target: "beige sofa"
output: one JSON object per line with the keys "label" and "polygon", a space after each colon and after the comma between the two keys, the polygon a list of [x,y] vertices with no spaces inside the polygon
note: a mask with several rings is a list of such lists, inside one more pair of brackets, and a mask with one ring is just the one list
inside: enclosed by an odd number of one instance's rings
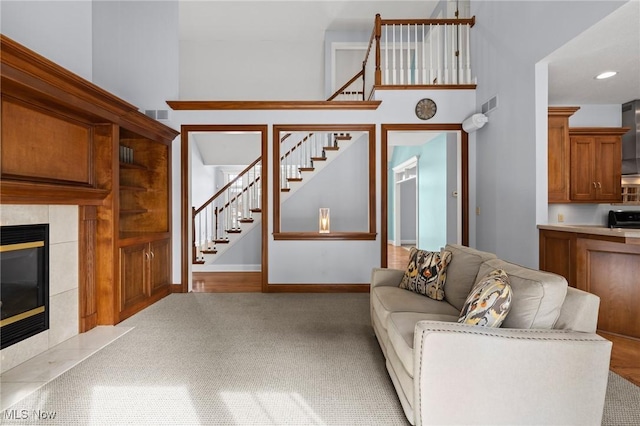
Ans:
{"label": "beige sofa", "polygon": [[[398,287],[405,271],[378,267],[372,271],[370,302],[373,329],[386,359],[386,366],[408,420],[415,425],[438,424],[563,424],[601,424],[612,343],[596,334],[599,297],[570,287],[562,276],[526,268],[497,259],[495,255],[459,245],[446,245],[445,250],[451,251],[452,257],[447,269],[444,300],[438,301]],[[498,267],[507,272],[512,290],[511,308],[500,329],[459,324],[458,317],[472,286],[489,272]]]}

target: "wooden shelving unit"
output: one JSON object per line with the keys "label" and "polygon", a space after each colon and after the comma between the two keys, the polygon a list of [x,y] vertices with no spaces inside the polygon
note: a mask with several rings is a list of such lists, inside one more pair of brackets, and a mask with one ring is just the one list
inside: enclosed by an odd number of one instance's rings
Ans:
{"label": "wooden shelving unit", "polygon": [[[179,133],[139,112],[137,108],[6,37],[0,34],[2,110],[1,176],[0,195],[2,203],[27,204],[68,204],[80,206],[79,247],[80,259],[79,284],[80,326],[82,332],[99,325],[113,325],[169,293],[171,281],[171,144]],[[130,147],[133,153],[126,162],[121,161],[120,147]]]}

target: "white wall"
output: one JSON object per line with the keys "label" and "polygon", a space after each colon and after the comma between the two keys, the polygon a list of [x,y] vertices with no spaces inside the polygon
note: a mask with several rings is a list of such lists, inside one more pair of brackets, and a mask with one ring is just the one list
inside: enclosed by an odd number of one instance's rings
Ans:
{"label": "white wall", "polygon": [[[268,152],[272,152],[271,124],[357,124],[376,123],[376,211],[380,211],[381,202],[380,173],[380,123],[425,123],[414,115],[415,102],[424,97],[431,97],[439,104],[438,113],[428,123],[460,123],[475,109],[475,92],[471,90],[437,90],[430,92],[408,90],[404,91],[379,91],[376,96],[383,101],[378,110],[338,111],[323,110],[237,111],[174,111],[174,121],[184,124],[269,124]],[[369,283],[371,269],[381,264],[380,219],[376,223],[377,239],[373,241],[275,241],[271,236],[273,232],[272,195],[270,195],[268,217],[263,217],[263,226],[267,226],[268,242],[269,275],[268,279],[270,284],[341,283]],[[179,191],[173,195],[174,205],[173,218],[181,216]],[[180,259],[180,238],[174,238],[174,258]],[[265,166],[268,170],[267,177],[270,186],[273,181],[270,158]],[[173,168],[174,183],[180,179],[180,166]],[[174,282],[180,275],[174,261]]]}
{"label": "white wall", "polygon": [[166,0],[164,1],[95,1],[93,9],[93,82],[141,109],[169,109],[165,101],[178,98],[179,64],[179,41],[178,0]]}
{"label": "white wall", "polygon": [[54,62],[88,80],[92,78],[92,0],[70,1],[23,1],[1,0],[0,5],[0,31],[5,35]]}
{"label": "white wall", "polygon": [[323,75],[323,40],[299,40],[293,35],[289,42],[262,40],[239,40],[235,42],[210,40],[202,41],[185,40],[180,43],[180,55],[179,98],[185,100],[318,100],[324,98]]}
{"label": "white wall", "polygon": [[191,152],[191,167],[192,183],[191,192],[192,206],[197,208],[207,201],[210,197],[214,195],[216,191],[215,184],[215,167],[204,165],[202,158],[198,149],[193,149]]}
{"label": "white wall", "polygon": [[[339,141],[340,149],[333,160],[309,179],[302,182],[302,186],[281,202],[280,217],[281,232],[314,232],[318,230],[319,208],[330,208],[330,230],[337,232],[369,232],[369,193],[368,189],[369,169],[369,135],[365,134],[355,140],[349,141]],[[293,144],[300,140],[292,139]]]}
{"label": "white wall", "polygon": [[540,99],[546,99],[547,87],[536,87],[536,63],[624,3],[615,1],[551,2],[523,1],[514,2],[494,1],[473,1],[471,13],[476,16],[476,24],[472,32],[472,67],[478,79],[476,110],[493,95],[498,95],[498,108],[490,114],[489,124],[476,133],[477,147],[475,154],[476,172],[476,204],[481,209],[476,224],[476,246],[480,249],[496,253],[499,257],[528,266],[538,267],[538,253],[537,209],[540,202],[546,210],[546,191],[539,191],[538,185],[546,186],[546,133],[538,123],[546,123],[546,105]]}
{"label": "white wall", "polygon": [[622,121],[621,104],[606,105],[571,105],[581,107],[569,119],[569,127],[622,127]]}

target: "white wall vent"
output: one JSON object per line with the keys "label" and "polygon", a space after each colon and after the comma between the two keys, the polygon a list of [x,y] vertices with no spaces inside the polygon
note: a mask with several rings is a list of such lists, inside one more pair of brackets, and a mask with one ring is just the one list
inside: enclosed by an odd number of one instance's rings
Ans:
{"label": "white wall vent", "polygon": [[498,100],[497,95],[488,100],[488,101],[482,104],[481,109],[481,113],[486,114],[496,109],[498,105]]}

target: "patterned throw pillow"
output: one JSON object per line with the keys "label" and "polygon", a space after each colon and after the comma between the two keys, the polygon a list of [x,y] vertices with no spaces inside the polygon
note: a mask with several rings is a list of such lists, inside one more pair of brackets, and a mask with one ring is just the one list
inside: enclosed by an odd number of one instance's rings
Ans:
{"label": "patterned throw pillow", "polygon": [[458,322],[467,324],[490,327],[500,327],[510,310],[512,294],[511,287],[507,273],[501,269],[496,269],[485,276],[473,287],[463,306]]}
{"label": "patterned throw pillow", "polygon": [[421,294],[436,300],[444,300],[444,288],[446,277],[446,269],[452,257],[452,253],[448,251],[434,252],[422,250],[413,247],[410,252],[409,262],[399,287],[405,289]]}

